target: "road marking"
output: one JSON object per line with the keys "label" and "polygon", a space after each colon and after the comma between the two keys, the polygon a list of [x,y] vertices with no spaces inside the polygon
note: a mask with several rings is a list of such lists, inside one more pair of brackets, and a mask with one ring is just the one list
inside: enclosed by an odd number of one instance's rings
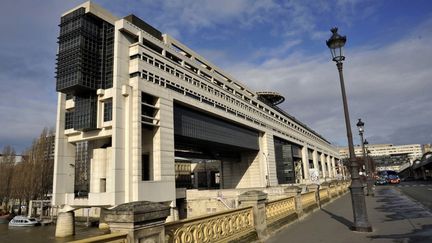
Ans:
{"label": "road marking", "polygon": [[432,191],[432,188],[428,188],[426,189]]}

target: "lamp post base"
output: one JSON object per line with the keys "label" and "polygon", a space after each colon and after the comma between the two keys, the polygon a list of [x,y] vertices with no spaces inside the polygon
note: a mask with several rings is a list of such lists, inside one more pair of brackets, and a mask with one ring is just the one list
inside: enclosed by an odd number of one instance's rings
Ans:
{"label": "lamp post base", "polygon": [[369,176],[368,175],[367,182],[367,194],[365,195],[374,197],[375,196],[374,193],[374,188],[373,190],[374,183],[374,179]]}
{"label": "lamp post base", "polygon": [[371,232],[373,231],[371,226],[366,226],[364,227],[360,226],[356,226],[352,225],[354,226],[350,226],[350,230],[360,232]]}
{"label": "lamp post base", "polygon": [[353,213],[353,217],[354,221],[351,230],[359,232],[371,232],[372,230],[371,224],[370,224],[368,219],[365,198],[365,194],[363,184],[360,180],[358,172],[358,164],[355,158],[351,160],[351,171],[352,179],[350,188]]}

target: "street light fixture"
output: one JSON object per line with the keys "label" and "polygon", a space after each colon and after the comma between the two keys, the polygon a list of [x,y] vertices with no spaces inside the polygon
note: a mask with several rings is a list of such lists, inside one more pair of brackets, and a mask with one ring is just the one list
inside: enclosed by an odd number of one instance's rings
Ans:
{"label": "street light fixture", "polygon": [[330,50],[332,55],[332,60],[335,61],[339,74],[342,95],[345,119],[348,141],[351,178],[351,184],[350,188],[351,194],[354,222],[351,228],[353,231],[366,232],[371,232],[372,228],[368,220],[364,193],[362,184],[359,177],[359,166],[355,156],[350,122],[343,75],[343,61],[346,59],[343,55],[343,47],[346,42],[346,36],[342,36],[338,34],[338,28],[331,28],[332,35],[326,43]]}
{"label": "street light fixture", "polygon": [[374,196],[375,188],[375,167],[374,160],[368,155],[372,152],[367,148],[367,146],[369,143],[365,138],[364,142],[366,153],[366,160],[367,162],[369,167],[370,177],[369,177],[372,190],[371,192],[373,197]]}
{"label": "street light fixture", "polygon": [[361,139],[361,147],[362,145],[363,160],[364,162],[366,173],[367,195],[373,196],[373,184],[370,165],[366,155],[365,145],[367,142],[368,141],[364,139],[364,121],[363,123],[361,119],[358,119],[357,125]]}

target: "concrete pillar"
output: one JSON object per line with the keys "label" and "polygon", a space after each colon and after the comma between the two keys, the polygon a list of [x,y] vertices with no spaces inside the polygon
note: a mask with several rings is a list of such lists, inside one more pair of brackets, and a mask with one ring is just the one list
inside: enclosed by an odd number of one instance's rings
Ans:
{"label": "concrete pillar", "polygon": [[141,242],[149,242],[160,243],[165,242],[165,231],[164,224],[166,219],[170,214],[170,208],[167,204],[145,201],[138,201],[129,203],[121,204],[111,209],[102,209],[101,214],[101,221],[107,223],[112,233],[113,232],[117,232],[128,233],[128,242],[136,243]]}
{"label": "concrete pillar", "polygon": [[254,191],[249,191],[239,195],[240,206],[253,206],[254,225],[259,239],[264,239],[267,235],[266,213],[265,210],[265,203],[267,200],[267,194],[261,191],[253,190]]}
{"label": "concrete pillar", "polygon": [[332,166],[330,161],[330,157],[328,154],[326,157],[327,173],[328,177],[330,178],[334,178],[334,176],[332,172]]}
{"label": "concrete pillar", "polygon": [[302,155],[303,173],[305,182],[308,182],[310,180],[309,163],[308,153],[308,149],[306,145],[304,145],[301,151]]}
{"label": "concrete pillar", "polygon": [[75,234],[75,223],[74,212],[72,211],[70,212],[60,212],[57,217],[55,236],[56,237],[66,237],[71,236]]}
{"label": "concrete pillar", "polygon": [[321,163],[322,177],[325,178],[328,176],[326,169],[326,161],[325,154],[323,153],[321,153],[320,158]]}
{"label": "concrete pillar", "polygon": [[312,154],[313,160],[314,168],[318,170],[319,172],[318,159],[318,154],[316,150],[315,151],[314,149]]}
{"label": "concrete pillar", "polygon": [[276,161],[275,156],[274,145],[273,134],[266,132],[262,137],[262,146],[261,150],[264,154],[266,163],[266,169],[268,178],[268,182],[266,182],[267,186],[274,186],[278,185],[277,175],[276,168]]}
{"label": "concrete pillar", "polygon": [[29,204],[27,208],[27,211],[28,217],[32,217],[33,205],[33,200],[31,200],[30,199]]}
{"label": "concrete pillar", "polygon": [[336,168],[335,159],[332,155],[331,160],[332,170],[333,174],[333,178],[336,178],[337,173],[336,172]]}

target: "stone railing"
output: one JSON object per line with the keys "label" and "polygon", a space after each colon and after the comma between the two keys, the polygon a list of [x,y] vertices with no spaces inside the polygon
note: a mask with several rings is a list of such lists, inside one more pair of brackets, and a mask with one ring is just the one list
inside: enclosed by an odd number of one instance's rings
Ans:
{"label": "stone railing", "polygon": [[330,199],[329,194],[329,188],[323,188],[319,190],[319,197],[321,201],[328,201]]}
{"label": "stone railing", "polygon": [[266,213],[266,218],[267,224],[270,224],[280,219],[296,213],[296,206],[295,197],[288,197],[290,198],[281,199],[274,201],[266,203],[265,209]]}
{"label": "stone railing", "polygon": [[168,205],[164,203],[144,202],[134,202],[121,205],[111,209],[102,210],[101,220],[107,224],[113,234],[86,239],[78,242],[151,242],[159,243],[170,242],[180,243],[197,242],[248,242],[265,241],[271,232],[278,231],[289,223],[293,222],[322,205],[329,202],[348,191],[349,181],[340,181],[338,182],[329,182],[320,186],[312,185],[308,188],[308,192],[302,194],[299,187],[292,186],[285,189],[286,197],[272,201],[268,201],[267,194],[259,190],[253,190],[242,193],[238,197],[240,208],[203,216],[173,222],[165,223],[166,217],[170,214]]}
{"label": "stone railing", "polygon": [[301,195],[301,204],[303,209],[309,208],[315,204],[316,204],[316,193],[314,191],[306,193],[302,194]]}
{"label": "stone railing", "polygon": [[196,218],[178,221],[165,224],[165,228],[166,242],[184,243],[191,242],[226,242],[237,239],[254,232],[255,230],[254,226],[253,211],[251,206],[242,208]]}
{"label": "stone railing", "polygon": [[329,189],[329,193],[331,197],[335,197],[339,194],[338,190],[338,186],[331,186]]}

